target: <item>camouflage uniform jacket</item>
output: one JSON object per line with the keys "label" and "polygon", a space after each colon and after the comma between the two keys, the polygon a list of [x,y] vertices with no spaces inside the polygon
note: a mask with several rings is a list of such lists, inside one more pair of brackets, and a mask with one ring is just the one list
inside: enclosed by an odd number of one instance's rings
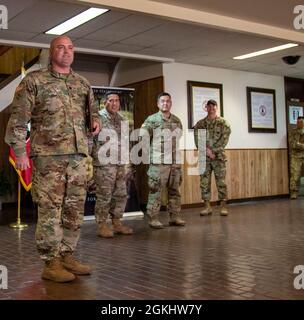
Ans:
{"label": "camouflage uniform jacket", "polygon": [[25,142],[27,130],[27,124],[30,120],[31,126],[30,138],[31,140],[31,156],[38,156],[57,155],[81,153],[88,155],[88,124],[86,121],[87,107],[91,107],[92,116],[95,120],[99,121],[98,115],[93,93],[89,83],[86,79],[71,70],[71,73],[67,75],[62,74],[50,69],[43,69],[28,74],[17,87],[12,105],[12,113],[7,128],[5,140],[14,150],[17,156],[25,155]]}
{"label": "camouflage uniform jacket", "polygon": [[196,124],[194,128],[194,133],[195,143],[198,148],[198,129],[206,129],[206,147],[210,148],[214,152],[216,159],[221,160],[226,160],[225,152],[225,148],[228,142],[231,131],[230,127],[226,120],[222,117],[218,117],[210,121],[207,116],[203,119],[199,120]]}
{"label": "camouflage uniform jacket", "polygon": [[[101,135],[103,134],[105,128],[106,129],[112,130],[116,132],[118,141],[113,145],[111,145],[111,152],[115,147],[118,157],[118,164],[120,164],[121,154],[121,145],[122,139],[126,138],[128,140],[130,136],[122,137],[121,129],[122,129],[121,123],[127,120],[119,113],[112,114],[108,112],[106,108],[99,111],[100,119],[102,125],[102,129],[99,134],[99,136],[94,138],[93,151],[92,149],[93,165],[96,166],[101,166],[101,165],[98,159],[98,152],[100,147],[106,143],[108,139],[101,139]],[[108,137],[108,134],[106,134],[109,139],[117,138],[115,137]],[[109,152],[107,150],[107,156],[109,156]]]}
{"label": "camouflage uniform jacket", "polygon": [[[182,124],[179,118],[171,113],[168,119],[163,116],[161,111],[160,111],[149,116],[144,122],[140,128],[147,130],[150,136],[150,157],[151,163],[156,164],[165,164],[180,163],[180,151],[177,143],[181,136],[182,132]],[[166,134],[161,134],[161,129],[172,132],[177,129],[177,135],[172,140],[172,149],[165,150],[164,146],[170,145],[171,138],[170,136],[166,137]],[[170,162],[166,161],[167,157]]]}
{"label": "camouflage uniform jacket", "polygon": [[292,129],[289,133],[289,138],[290,152],[292,156],[299,158],[304,158],[304,130],[302,129],[294,128],[296,129]]}

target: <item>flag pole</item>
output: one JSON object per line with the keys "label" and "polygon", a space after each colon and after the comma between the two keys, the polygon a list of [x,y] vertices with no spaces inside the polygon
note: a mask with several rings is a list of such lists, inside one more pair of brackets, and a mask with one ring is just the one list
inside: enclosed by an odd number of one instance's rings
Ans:
{"label": "flag pole", "polygon": [[19,229],[23,229],[29,226],[26,224],[21,223],[21,217],[20,219],[21,213],[21,184],[19,174],[18,177],[18,209],[17,218],[17,222],[9,224],[11,228]]}

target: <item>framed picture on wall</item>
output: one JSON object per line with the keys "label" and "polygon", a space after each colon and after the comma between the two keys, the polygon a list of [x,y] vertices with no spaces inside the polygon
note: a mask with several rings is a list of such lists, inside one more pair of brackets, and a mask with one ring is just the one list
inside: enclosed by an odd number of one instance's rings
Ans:
{"label": "framed picture on wall", "polygon": [[250,132],[277,133],[276,118],[276,105],[275,90],[273,89],[256,88],[252,87],[247,87],[247,97],[248,119],[248,131]]}
{"label": "framed picture on wall", "polygon": [[206,105],[208,100],[212,99],[216,101],[218,106],[218,114],[223,117],[223,88],[222,84],[210,83],[203,82],[187,81],[188,101],[188,126],[191,130],[197,122],[201,119],[207,117]]}
{"label": "framed picture on wall", "polygon": [[303,116],[303,106],[299,105],[297,105],[294,103],[291,105],[289,105],[289,124],[294,125],[298,124],[297,123],[297,118],[301,116]]}

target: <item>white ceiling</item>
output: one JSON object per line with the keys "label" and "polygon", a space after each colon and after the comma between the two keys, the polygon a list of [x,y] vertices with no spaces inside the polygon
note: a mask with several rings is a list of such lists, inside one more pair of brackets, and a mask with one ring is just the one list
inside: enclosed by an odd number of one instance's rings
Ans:
{"label": "white ceiling", "polygon": [[[239,55],[283,44],[288,41],[245,33],[217,29],[209,27],[173,21],[158,17],[139,13],[114,9],[84,25],[66,33],[73,40],[76,47],[99,50],[104,55],[106,50],[112,52],[134,54],[168,58],[173,59],[177,62],[233,69],[278,75],[304,78],[304,45],[272,54],[241,61],[232,60],[233,56]],[[7,5],[9,16],[8,30],[0,30],[0,43],[4,44],[12,41],[27,42],[32,45],[39,44],[48,44],[54,36],[44,35],[45,31],[86,9],[88,5],[75,2],[43,0],[1,0],[1,4]],[[208,11],[215,13],[290,29],[294,16],[290,11],[298,1],[294,0],[283,1],[271,0],[264,1],[234,0],[225,1],[219,0],[155,0],[153,1],[188,7],[194,9]],[[292,66],[284,64],[281,59],[284,55],[299,55],[303,56],[296,65]]]}
{"label": "white ceiling", "polygon": [[198,10],[205,11],[231,17],[243,19],[250,21],[271,25],[289,29],[293,29],[293,18],[294,20],[293,8],[297,5],[301,4],[301,1],[297,0],[267,0],[263,1],[241,0],[167,0],[152,0],[156,2],[165,3]]}

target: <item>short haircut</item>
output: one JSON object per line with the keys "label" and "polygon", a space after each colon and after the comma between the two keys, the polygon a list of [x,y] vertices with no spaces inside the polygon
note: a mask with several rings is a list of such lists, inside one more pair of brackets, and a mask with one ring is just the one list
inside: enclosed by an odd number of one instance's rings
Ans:
{"label": "short haircut", "polygon": [[162,92],[158,94],[157,97],[157,103],[161,97],[165,96],[169,96],[171,99],[171,95],[169,93],[165,92]]}
{"label": "short haircut", "polygon": [[304,116],[298,116],[297,120],[299,120],[304,119]]}
{"label": "short haircut", "polygon": [[53,49],[55,45],[55,44],[58,40],[63,38],[67,39],[72,43],[73,43],[70,37],[62,35],[61,35],[59,36],[58,36],[52,39],[50,43],[50,49]]}
{"label": "short haircut", "polygon": [[217,102],[215,100],[211,99],[212,100],[208,100],[206,105],[208,106],[209,105],[217,106]]}
{"label": "short haircut", "polygon": [[52,64],[51,57],[53,50],[54,52],[56,42],[60,39],[64,38],[69,40],[71,43],[72,44],[73,44],[72,40],[67,36],[61,35],[59,36],[58,36],[52,39],[50,43],[49,52],[49,58],[48,65],[51,65]]}
{"label": "short haircut", "polygon": [[109,96],[113,95],[117,95],[120,99],[120,94],[118,92],[110,91],[105,94],[106,100],[110,97]]}

